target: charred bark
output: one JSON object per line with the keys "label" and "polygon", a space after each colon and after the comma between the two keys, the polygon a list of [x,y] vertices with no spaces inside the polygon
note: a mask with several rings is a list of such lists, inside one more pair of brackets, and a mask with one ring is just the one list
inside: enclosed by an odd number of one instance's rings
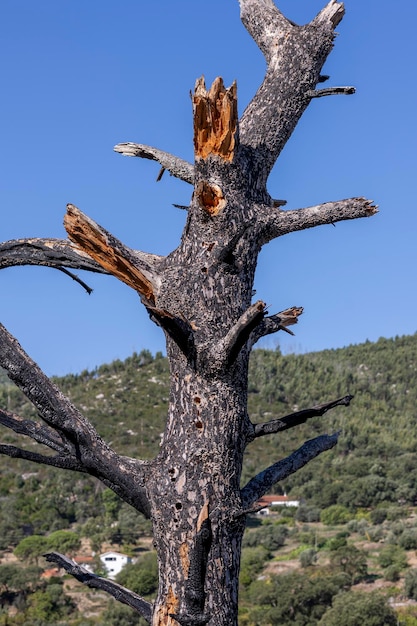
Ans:
{"label": "charred bark", "polygon": [[182,625],[237,626],[239,562],[246,515],[269,488],[336,444],[338,434],[324,435],[310,441],[284,459],[275,462],[241,488],[240,481],[245,448],[254,438],[294,427],[333,408],[350,404],[351,395],[263,424],[252,425],[247,412],[247,378],[250,349],[261,337],[295,325],[303,308],[292,307],[268,316],[264,301],[251,302],[255,271],[260,248],[273,238],[302,229],[376,214],[373,202],[359,197],[297,210],[281,210],[286,201],[271,199],[266,188],[268,175],[306,107],[313,98],[340,93],[351,94],[354,88],[315,89],[326,78],[320,71],[333,45],[335,27],[344,15],[343,3],[331,0],[310,24],[300,27],[287,20],[270,0],[240,0],[242,21],[265,55],[267,69],[264,81],[239,121],[237,113],[237,85],[226,88],[219,77],[208,90],[200,77],[193,93],[195,165],[155,148],[133,143],[118,144],[115,151],[156,161],[162,166],[158,180],[166,170],[194,187],[180,246],[165,258],[130,249],[71,204],[64,221],[70,240],[21,240],[0,245],[0,268],[23,264],[44,265],[68,272],[75,268],[111,274],[138,292],[152,320],[165,331],[170,369],[170,398],[166,425],[159,455],[149,463],[119,456],[99,436],[91,424],[45,376],[2,326],[0,330],[0,364],[38,409],[42,422],[33,422],[0,410],[0,424],[47,446],[54,454],[35,454],[13,446],[0,445],[0,453],[88,473],[102,481],[153,522],[154,539],[159,561],[159,591],[153,605],[127,590],[88,574],[60,555],[48,555],[85,584],[104,589],[142,614],[153,626]]}

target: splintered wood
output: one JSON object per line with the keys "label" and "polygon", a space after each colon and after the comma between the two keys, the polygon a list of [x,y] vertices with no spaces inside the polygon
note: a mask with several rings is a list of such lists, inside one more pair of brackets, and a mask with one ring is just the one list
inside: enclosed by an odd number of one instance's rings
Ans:
{"label": "splintered wood", "polygon": [[202,77],[196,81],[193,99],[194,123],[194,140],[195,156],[205,159],[210,155],[216,155],[228,161],[232,161],[236,144],[236,135],[238,114],[237,109],[237,92],[236,81],[227,90],[224,86],[222,78],[216,78],[208,92],[206,88],[204,78]]}
{"label": "splintered wood", "polygon": [[65,228],[71,241],[78,245],[80,249],[96,261],[105,270],[131,287],[145,297],[148,302],[154,303],[155,299],[152,283],[145,276],[134,264],[129,249],[78,209],[75,205],[68,204],[64,222]]}

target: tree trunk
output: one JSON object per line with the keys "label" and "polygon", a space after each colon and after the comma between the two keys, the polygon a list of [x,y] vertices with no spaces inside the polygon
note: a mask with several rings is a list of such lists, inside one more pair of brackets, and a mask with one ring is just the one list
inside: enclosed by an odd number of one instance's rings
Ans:
{"label": "tree trunk", "polygon": [[270,0],[240,0],[242,21],[265,55],[268,67],[264,81],[239,121],[236,84],[226,89],[219,77],[207,91],[203,79],[197,81],[193,97],[195,165],[154,148],[133,143],[117,145],[115,151],[158,161],[162,166],[158,181],[166,170],[194,187],[180,246],[165,258],[130,249],[70,204],[64,221],[70,240],[18,240],[0,245],[0,267],[23,264],[46,265],[70,273],[68,267],[110,273],[137,291],[152,320],[165,332],[171,379],[168,417],[159,455],[148,462],[119,456],[104,443],[87,420],[41,372],[4,328],[0,327],[0,363],[38,409],[44,423],[29,421],[0,410],[0,423],[51,448],[57,454],[48,456],[1,444],[0,453],[92,474],[152,520],[159,565],[159,592],[153,605],[113,582],[93,576],[59,553],[47,556],[89,586],[104,589],[142,614],[152,626],[187,625],[233,626],[237,624],[239,559],[246,516],[266,490],[337,443],[337,434],[321,436],[309,441],[286,459],[278,460],[242,487],[240,483],[245,448],[255,438],[288,429],[337,406],[350,404],[351,395],[262,424],[252,424],[247,412],[247,380],[250,349],[263,336],[295,324],[303,308],[293,307],[268,317],[264,301],[252,302],[255,269],[260,248],[273,238],[298,230],[374,214],[377,208],[364,198],[354,198],[298,210],[281,210],[286,201],[271,199],[266,187],[268,175],[306,107],[314,97],[355,91],[350,86],[316,90],[316,85],[326,79],[319,73],[333,45],[334,29],[343,17],[343,4],[332,0],[311,23],[299,28],[284,17]]}

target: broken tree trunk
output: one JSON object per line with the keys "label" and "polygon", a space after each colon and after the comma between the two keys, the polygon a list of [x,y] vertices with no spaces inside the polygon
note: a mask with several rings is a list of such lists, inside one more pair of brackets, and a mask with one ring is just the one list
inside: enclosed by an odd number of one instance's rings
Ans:
{"label": "broken tree trunk", "polygon": [[153,604],[119,586],[90,575],[61,555],[47,555],[88,585],[102,588],[139,611],[152,626],[187,625],[233,626],[237,624],[238,580],[241,546],[246,516],[266,490],[337,443],[337,434],[325,435],[309,441],[286,459],[277,460],[242,488],[240,481],[245,448],[255,438],[293,427],[336,406],[350,404],[350,395],[266,424],[252,424],[247,412],[247,375],[251,347],[262,337],[295,324],[303,309],[297,306],[268,317],[264,301],[251,302],[257,258],[262,246],[275,237],[305,228],[373,215],[377,208],[361,197],[298,210],[282,210],[285,201],[271,199],[266,188],[267,178],[282,149],[312,97],[353,92],[352,88],[315,89],[322,80],[321,69],[333,45],[334,29],[344,14],[343,4],[332,0],[311,23],[299,28],[285,18],[270,0],[240,0],[242,21],[263,52],[267,62],[266,78],[239,121],[236,84],[227,89],[219,77],[207,91],[203,78],[198,79],[193,96],[195,165],[156,149],[133,143],[117,145],[116,152],[156,160],[173,175],[194,186],[181,243],[167,258],[131,250],[71,204],[64,222],[71,242],[47,240],[23,240],[0,245],[0,267],[21,264],[41,264],[60,269],[77,267],[112,274],[138,292],[153,321],[165,331],[171,378],[168,417],[159,455],[149,463],[119,456],[102,441],[91,425],[52,384],[47,385],[41,372],[4,328],[0,328],[0,363],[37,408],[45,423],[41,425],[0,410],[0,423],[53,449],[56,456],[37,455],[11,446],[1,446],[2,453],[89,473],[97,477],[153,522],[154,540],[159,562],[159,592]]}

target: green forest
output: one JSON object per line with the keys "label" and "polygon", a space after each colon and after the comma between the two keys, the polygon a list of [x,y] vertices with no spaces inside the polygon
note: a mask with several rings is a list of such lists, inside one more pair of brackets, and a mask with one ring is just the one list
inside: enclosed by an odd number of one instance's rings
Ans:
{"label": "green forest", "polygon": [[[257,424],[349,394],[354,397],[349,408],[339,407],[298,427],[253,441],[247,448],[242,479],[244,484],[257,472],[297,449],[303,442],[325,432],[341,432],[338,445],[277,486],[273,492],[290,495],[302,503],[298,509],[278,507],[269,516],[249,515],[242,558],[240,624],[250,626],[315,626],[377,626],[401,624],[417,626],[417,415],[417,334],[315,353],[283,355],[280,350],[253,350],[249,380],[249,416]],[[0,625],[21,626],[55,624],[78,626],[126,626],[143,623],[132,611],[64,576],[40,577],[48,565],[41,555],[52,549],[71,555],[100,552],[111,547],[136,558],[120,573],[118,581],[148,598],[155,592],[157,576],[149,523],[102,485],[85,476],[0,456]],[[154,356],[146,350],[127,358],[54,380],[93,423],[102,437],[122,454],[149,459],[157,453],[165,419],[169,392],[168,362],[159,352]],[[0,406],[23,417],[37,418],[35,410],[0,371]],[[1,443],[16,444],[19,437],[3,427]],[[32,450],[42,447],[29,439],[25,445]],[[96,572],[101,566],[96,556]]]}

